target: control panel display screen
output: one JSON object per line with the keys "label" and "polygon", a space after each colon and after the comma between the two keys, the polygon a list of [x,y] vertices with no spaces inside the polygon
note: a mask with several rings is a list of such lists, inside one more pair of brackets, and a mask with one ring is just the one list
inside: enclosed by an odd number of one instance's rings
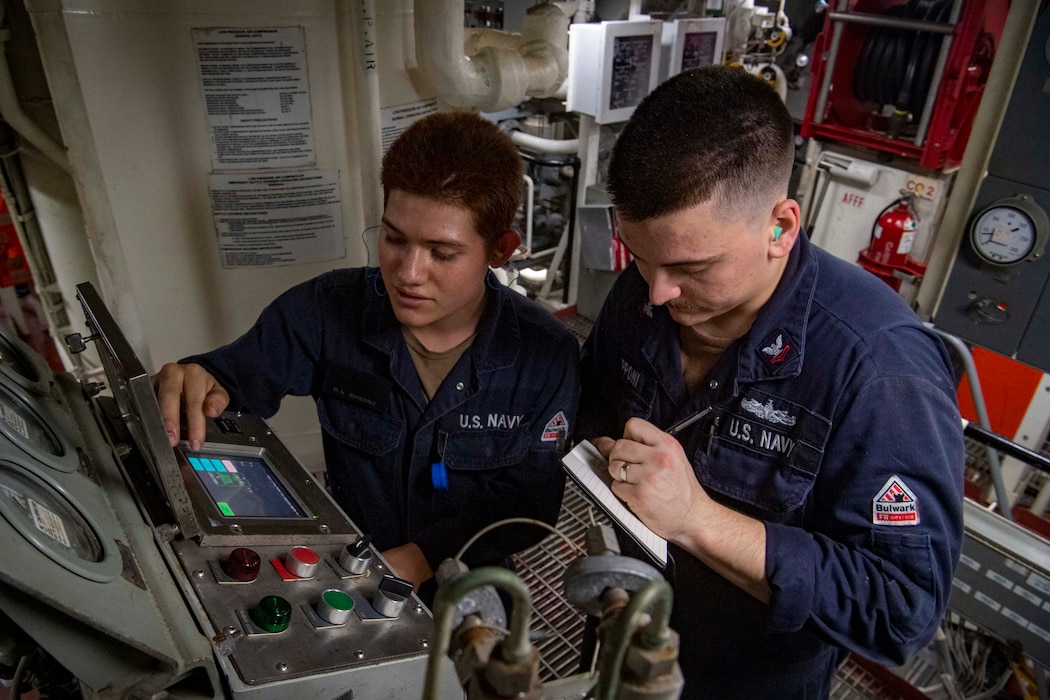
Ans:
{"label": "control panel display screen", "polygon": [[612,58],[612,79],[609,100],[609,109],[618,109],[637,105],[651,90],[650,77],[653,58],[654,37],[649,35],[615,37]]}
{"label": "control panel display screen", "polygon": [[184,452],[189,464],[220,512],[227,517],[294,518],[309,517],[277,477],[264,458],[256,456]]}
{"label": "control panel display screen", "polygon": [[715,55],[718,36],[717,32],[692,32],[685,35],[683,51],[682,66],[683,71],[714,64],[717,60]]}

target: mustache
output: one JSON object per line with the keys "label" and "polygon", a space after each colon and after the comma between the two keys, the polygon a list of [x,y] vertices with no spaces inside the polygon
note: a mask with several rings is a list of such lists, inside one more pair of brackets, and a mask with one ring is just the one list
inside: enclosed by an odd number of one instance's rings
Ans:
{"label": "mustache", "polygon": [[663,305],[667,308],[682,311],[690,311],[697,310],[699,306],[679,298],[668,301]]}

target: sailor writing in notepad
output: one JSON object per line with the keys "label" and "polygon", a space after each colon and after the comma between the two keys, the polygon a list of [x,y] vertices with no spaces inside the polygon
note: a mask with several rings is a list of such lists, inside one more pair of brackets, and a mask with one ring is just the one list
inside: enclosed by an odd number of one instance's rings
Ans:
{"label": "sailor writing in notepad", "polygon": [[[950,360],[942,344],[883,281],[812,246],[801,228],[799,206],[786,196],[794,156],[792,119],[772,88],[741,70],[720,66],[684,72],[661,85],[641,103],[614,145],[607,181],[624,243],[636,258],[611,291],[584,347],[578,438],[589,438],[607,459],[613,490],[649,528],[669,541],[674,604],[671,625],[680,635],[686,698],[827,698],[834,670],[850,650],[887,666],[900,664],[931,640],[946,604],[961,543],[964,448]],[[707,406],[714,410],[672,436],[663,429]]]}

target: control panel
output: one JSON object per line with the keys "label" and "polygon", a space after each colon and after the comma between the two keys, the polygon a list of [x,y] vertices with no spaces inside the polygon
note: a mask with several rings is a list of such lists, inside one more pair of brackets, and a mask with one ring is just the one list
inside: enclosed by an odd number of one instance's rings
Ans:
{"label": "control panel", "polygon": [[444,697],[462,697],[462,690],[448,657],[438,662],[436,686],[427,677],[434,618],[401,578],[259,416],[229,412],[209,420],[203,445],[169,444],[149,377],[91,284],[77,286],[89,333],[66,340],[73,352],[95,342],[107,381],[84,384],[68,373],[53,373],[36,352],[0,331],[0,613],[0,624],[15,626],[62,666],[86,697],[169,697],[271,699],[298,697],[326,699],[421,697],[426,682]]}
{"label": "control panel", "polygon": [[340,670],[368,667],[382,661],[417,658],[428,651],[433,622],[428,610],[411,594],[412,585],[392,574],[366,543],[282,546],[203,547],[183,540],[172,545],[208,621],[227,653],[226,658],[242,683],[250,686]]}

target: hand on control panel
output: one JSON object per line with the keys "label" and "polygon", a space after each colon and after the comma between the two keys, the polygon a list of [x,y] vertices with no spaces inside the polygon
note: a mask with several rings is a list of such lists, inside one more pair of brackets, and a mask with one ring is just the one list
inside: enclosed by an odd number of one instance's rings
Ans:
{"label": "hand on control panel", "polygon": [[413,582],[413,591],[418,591],[419,585],[434,575],[433,571],[419,547],[412,542],[383,551],[382,555],[396,575]]}
{"label": "hand on control panel", "polygon": [[192,449],[199,450],[205,438],[205,418],[219,416],[231,401],[227,392],[209,372],[199,365],[166,363],[152,379],[165,429],[170,445],[175,446],[180,438],[180,413],[184,412],[186,417],[187,439]]}

